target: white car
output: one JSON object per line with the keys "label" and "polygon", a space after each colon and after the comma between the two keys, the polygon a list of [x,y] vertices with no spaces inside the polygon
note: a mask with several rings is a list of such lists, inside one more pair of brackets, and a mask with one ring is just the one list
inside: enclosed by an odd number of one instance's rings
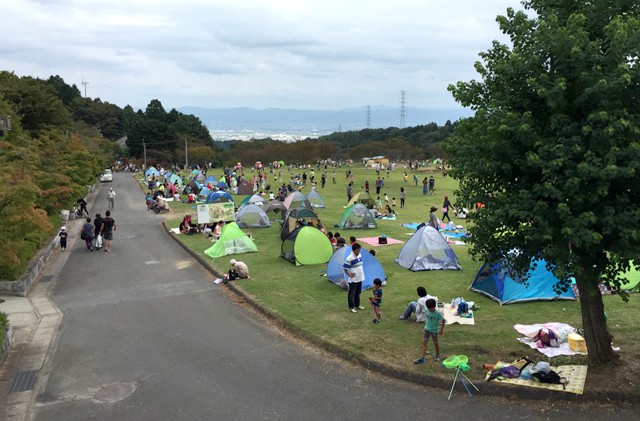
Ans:
{"label": "white car", "polygon": [[100,179],[101,182],[112,182],[113,180],[113,175],[111,170],[110,169],[106,169],[101,176]]}

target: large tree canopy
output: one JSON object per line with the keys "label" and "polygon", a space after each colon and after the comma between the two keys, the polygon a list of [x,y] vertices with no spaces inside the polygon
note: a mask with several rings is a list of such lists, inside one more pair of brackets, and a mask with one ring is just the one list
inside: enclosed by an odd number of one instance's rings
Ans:
{"label": "large tree canopy", "polygon": [[[504,258],[512,260],[520,270],[527,268],[532,257],[542,256],[554,266],[557,274],[574,273],[579,291],[586,339],[591,362],[607,362],[615,359],[605,321],[603,303],[598,286],[604,276],[615,284],[616,275],[628,268],[631,260],[640,254],[640,4],[635,0],[564,1],[552,0],[523,1],[524,11],[507,10],[507,15],[497,17],[501,30],[511,38],[508,46],[496,41],[474,66],[482,79],[449,86],[455,100],[477,112],[474,117],[460,122],[445,146],[454,176],[460,180],[459,198],[468,203],[482,203],[486,206],[477,210],[471,238],[473,255],[480,258]],[[568,288],[565,281],[558,288]]]}

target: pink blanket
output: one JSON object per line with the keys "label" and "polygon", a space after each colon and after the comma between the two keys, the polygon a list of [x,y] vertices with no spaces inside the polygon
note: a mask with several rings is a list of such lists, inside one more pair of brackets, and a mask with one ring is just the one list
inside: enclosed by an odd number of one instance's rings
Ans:
{"label": "pink blanket", "polygon": [[514,325],[515,330],[525,336],[517,339],[518,341],[544,354],[549,358],[561,355],[575,355],[580,354],[584,355],[586,353],[572,351],[566,339],[561,341],[560,347],[556,348],[550,347],[537,348],[535,337],[539,329],[546,328],[550,329],[557,333],[560,338],[566,338],[569,333],[575,332],[575,328],[567,324],[555,322],[551,322],[543,324],[534,324],[530,325],[518,324]]}
{"label": "pink blanket", "polygon": [[378,244],[378,237],[368,237],[366,238],[358,238],[357,241],[359,242],[363,242],[373,246],[382,246],[396,244],[400,244],[404,243],[403,241],[387,237],[387,244]]}

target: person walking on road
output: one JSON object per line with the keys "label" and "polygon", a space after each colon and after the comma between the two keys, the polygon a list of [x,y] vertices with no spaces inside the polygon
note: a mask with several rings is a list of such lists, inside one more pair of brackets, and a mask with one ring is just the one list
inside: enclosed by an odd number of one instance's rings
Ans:
{"label": "person walking on road", "polygon": [[109,210],[113,210],[114,208],[114,202],[116,194],[116,192],[112,189],[114,188],[110,188],[107,198],[108,200],[108,208]]}
{"label": "person walking on road", "polygon": [[102,222],[102,227],[100,233],[103,237],[104,246],[105,252],[111,252],[111,245],[113,238],[113,233],[116,229],[115,221],[111,216],[111,212],[108,210],[105,217]]}
{"label": "person walking on road", "polygon": [[92,253],[93,249],[94,225],[91,222],[92,219],[90,217],[86,217],[86,222],[83,226],[81,233],[81,237],[85,242],[87,250]]}

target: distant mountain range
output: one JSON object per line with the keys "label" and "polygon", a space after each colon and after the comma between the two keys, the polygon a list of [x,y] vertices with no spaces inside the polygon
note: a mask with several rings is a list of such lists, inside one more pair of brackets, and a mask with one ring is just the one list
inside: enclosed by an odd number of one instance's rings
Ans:
{"label": "distant mountain range", "polygon": [[[207,126],[216,140],[271,137],[276,138],[285,138],[315,137],[340,131],[362,130],[367,127],[367,107],[354,108],[338,110],[308,110],[271,108],[262,110],[247,108],[222,108],[218,109],[186,106],[178,109],[182,113],[196,115]],[[408,107],[405,112],[405,127],[436,123],[441,126],[448,120],[455,121],[472,113],[463,109],[424,109]],[[400,127],[400,108],[381,106],[372,106],[370,110],[370,128]]]}

